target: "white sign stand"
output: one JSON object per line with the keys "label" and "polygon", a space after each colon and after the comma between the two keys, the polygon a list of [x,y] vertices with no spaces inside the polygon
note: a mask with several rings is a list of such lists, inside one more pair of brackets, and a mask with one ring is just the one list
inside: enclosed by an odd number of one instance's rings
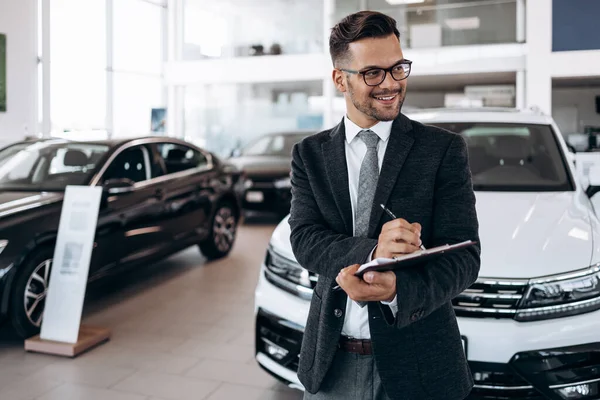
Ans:
{"label": "white sign stand", "polygon": [[80,326],[81,317],[96,229],[102,193],[102,187],[76,186],[67,186],[61,213],[57,238],[41,330],[41,334],[25,342],[25,350],[61,355],[74,356],[109,338],[111,333],[106,329]]}

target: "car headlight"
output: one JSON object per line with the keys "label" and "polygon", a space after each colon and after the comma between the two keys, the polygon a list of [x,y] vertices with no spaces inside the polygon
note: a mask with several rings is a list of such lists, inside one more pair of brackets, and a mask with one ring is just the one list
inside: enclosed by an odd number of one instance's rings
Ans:
{"label": "car headlight", "polygon": [[280,179],[275,181],[274,184],[275,187],[280,189],[285,188],[291,188],[291,178],[287,177],[287,178]]}
{"label": "car headlight", "polygon": [[548,319],[576,315],[600,309],[600,263],[587,269],[559,276],[554,277],[531,280],[517,312],[515,319],[519,321],[530,321]]}
{"label": "car headlight", "polygon": [[308,271],[300,266],[297,262],[282,256],[270,249],[269,249],[266,256],[265,265],[270,272],[292,283],[312,289],[310,276]]}

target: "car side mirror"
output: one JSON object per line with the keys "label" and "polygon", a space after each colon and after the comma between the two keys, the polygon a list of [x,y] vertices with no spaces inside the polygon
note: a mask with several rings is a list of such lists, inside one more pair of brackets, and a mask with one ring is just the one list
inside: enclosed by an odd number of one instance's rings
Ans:
{"label": "car side mirror", "polygon": [[589,198],[592,198],[596,193],[600,192],[600,166],[595,166],[590,168],[589,175],[588,180],[589,178],[589,185],[587,189],[586,188],[586,193]]}
{"label": "car side mirror", "polygon": [[133,190],[135,182],[133,180],[126,178],[121,178],[117,179],[110,179],[104,182],[103,187],[104,192],[110,194],[121,194],[130,192]]}

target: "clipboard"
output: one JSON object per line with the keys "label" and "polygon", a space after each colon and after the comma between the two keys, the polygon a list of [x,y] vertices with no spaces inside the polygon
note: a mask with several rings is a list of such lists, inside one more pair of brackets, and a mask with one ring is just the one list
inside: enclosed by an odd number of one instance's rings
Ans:
{"label": "clipboard", "polygon": [[392,258],[378,258],[368,263],[361,265],[355,274],[355,276],[362,277],[367,272],[371,271],[382,272],[411,266],[420,263],[426,262],[446,254],[467,248],[475,245],[477,242],[469,240],[460,243],[449,245],[448,244],[424,250],[420,250],[409,254]]}

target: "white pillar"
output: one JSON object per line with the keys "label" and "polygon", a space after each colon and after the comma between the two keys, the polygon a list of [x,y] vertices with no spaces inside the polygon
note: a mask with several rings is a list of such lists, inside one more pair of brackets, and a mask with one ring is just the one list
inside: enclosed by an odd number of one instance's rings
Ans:
{"label": "white pillar", "polygon": [[42,137],[49,137],[51,133],[51,81],[50,48],[50,0],[42,0],[42,61],[42,127]]}
{"label": "white pillar", "polygon": [[[182,55],[184,35],[184,22],[183,13],[184,4],[183,0],[168,0],[167,6],[168,8],[168,62],[173,63],[182,59]],[[167,135],[174,137],[184,137],[183,124],[183,88],[169,83],[167,90],[168,95],[167,104]]]}
{"label": "white pillar", "polygon": [[526,74],[525,70],[519,70],[516,74],[516,92],[515,105],[517,109],[522,109],[526,107]]}
{"label": "white pillar", "polygon": [[[323,128],[327,129],[333,126],[333,117],[334,111],[333,106],[333,102],[335,95],[335,87],[329,74],[323,81],[323,96],[324,100],[323,121]],[[324,0],[324,11],[323,50],[328,56],[329,52],[329,38],[331,29],[335,23],[334,19],[335,7],[335,0]]]}
{"label": "white pillar", "polygon": [[106,104],[105,127],[108,138],[113,137],[114,131],[114,117],[113,113],[114,109],[113,105],[114,93],[113,64],[113,42],[113,31],[113,20],[114,16],[113,9],[113,0],[106,0]]}
{"label": "white pillar", "polygon": [[552,0],[537,0],[533,1],[527,1],[526,18],[526,31],[528,51],[526,65],[525,87],[526,107],[537,107],[543,112],[549,115],[552,113],[552,83],[550,61],[551,63],[552,23]]}
{"label": "white pillar", "polygon": [[525,0],[517,0],[516,7],[516,41],[519,43],[524,43],[526,40],[526,7]]}

